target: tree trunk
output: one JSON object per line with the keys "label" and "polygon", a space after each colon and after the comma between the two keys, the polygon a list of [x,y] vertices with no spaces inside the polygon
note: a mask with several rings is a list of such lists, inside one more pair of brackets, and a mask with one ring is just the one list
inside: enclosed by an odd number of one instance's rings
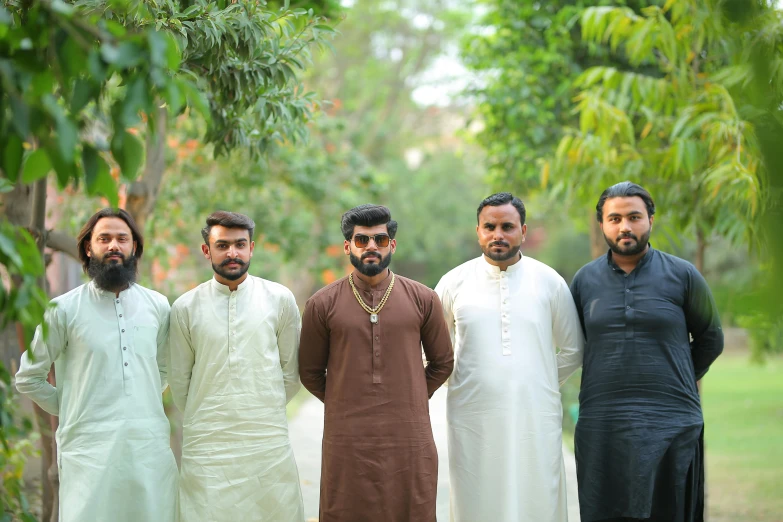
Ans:
{"label": "tree trunk", "polygon": [[[57,522],[59,509],[58,501],[59,497],[59,479],[56,455],[57,453],[56,440],[53,436],[57,428],[57,419],[45,412],[35,404],[37,419],[41,436],[42,456],[42,482],[44,486],[42,519]],[[47,231],[45,226],[47,187],[47,178],[45,177],[36,182],[33,189],[32,212],[30,224],[30,229],[34,233],[41,257],[43,260],[47,239]],[[48,294],[45,270],[43,275],[39,278],[38,285]],[[55,386],[54,370],[50,368],[49,380]]]}
{"label": "tree trunk", "polygon": [[697,228],[697,247],[694,265],[700,273],[704,273],[705,252],[708,245],[708,241],[705,237],[705,233],[701,228]]}
{"label": "tree trunk", "polygon": [[127,191],[127,198],[126,209],[134,218],[140,229],[144,230],[147,219],[152,212],[155,206],[166,165],[165,161],[167,120],[167,108],[163,107],[158,109],[153,121],[155,125],[148,126],[146,141],[146,158],[144,171],[141,178],[131,183]]}
{"label": "tree trunk", "polygon": [[588,216],[591,258],[596,259],[606,254],[608,248],[599,224],[595,218],[595,213],[591,210]]}

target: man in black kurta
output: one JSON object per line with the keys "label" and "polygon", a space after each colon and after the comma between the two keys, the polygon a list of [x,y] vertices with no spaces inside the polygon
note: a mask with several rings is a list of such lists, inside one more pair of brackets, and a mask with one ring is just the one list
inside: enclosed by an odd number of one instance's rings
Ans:
{"label": "man in black kurta", "polygon": [[716,306],[705,280],[691,263],[654,249],[648,244],[655,206],[649,194],[640,186],[625,181],[606,190],[598,201],[597,216],[610,250],[607,254],[584,266],[575,276],[571,287],[586,339],[575,446],[581,517],[582,522],[636,520],[663,522],[702,522],[704,509],[703,419],[697,384],[723,349],[723,335]]}

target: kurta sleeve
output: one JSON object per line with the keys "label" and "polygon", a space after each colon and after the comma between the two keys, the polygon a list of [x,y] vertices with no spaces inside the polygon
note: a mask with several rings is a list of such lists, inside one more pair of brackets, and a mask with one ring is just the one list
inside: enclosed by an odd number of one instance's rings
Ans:
{"label": "kurta sleeve", "polygon": [[444,316],[444,312],[439,297],[434,291],[430,291],[430,305],[421,328],[421,337],[423,349],[427,360],[425,372],[429,398],[444,383],[453,371],[454,361],[452,344]]}
{"label": "kurta sleeve", "polygon": [[555,346],[559,349],[557,356],[558,380],[561,386],[582,364],[584,348],[584,339],[579,315],[571,293],[565,281],[560,280],[556,291],[552,299],[552,329]]}
{"label": "kurta sleeve", "polygon": [[53,415],[59,415],[59,404],[56,388],[46,381],[52,364],[66,348],[67,338],[67,332],[65,312],[58,306],[45,312],[44,321],[47,328],[47,338],[44,339],[42,324],[37,327],[31,346],[21,357],[20,368],[16,375],[16,388],[22,394],[27,396],[47,412]]}
{"label": "kurta sleeve", "polygon": [[298,353],[299,349],[301,324],[299,312],[293,294],[289,292],[284,298],[277,333],[277,342],[286,395],[286,403],[294,397],[301,387],[299,377]]}
{"label": "kurta sleeve", "polygon": [[584,340],[586,340],[587,335],[586,334],[584,319],[584,312],[581,304],[581,300],[579,290],[579,272],[577,272],[570,286],[570,292],[577,312],[580,325]]}
{"label": "kurta sleeve", "polygon": [[443,314],[452,344],[454,347],[456,340],[456,329],[453,311],[453,298],[449,288],[447,278],[445,277],[440,280],[435,289],[435,291],[439,298],[443,309]]}
{"label": "kurta sleeve", "polygon": [[169,344],[170,362],[168,380],[174,403],[180,411],[184,412],[186,407],[193,366],[195,362],[195,352],[191,341],[189,325],[184,315],[184,310],[175,304],[170,313]]}
{"label": "kurta sleeve", "polygon": [[169,341],[170,319],[170,306],[166,300],[162,298],[160,309],[160,326],[157,337],[157,362],[160,376],[161,388],[161,393],[165,390],[168,385],[169,357]]}
{"label": "kurta sleeve", "polygon": [[326,387],[326,370],[328,362],[330,345],[328,327],[316,301],[312,297],[306,303],[302,321],[302,327],[299,354],[299,367],[301,382],[307,390],[320,400],[324,402]]}
{"label": "kurta sleeve", "polygon": [[691,354],[696,380],[701,379],[707,372],[713,361],[723,352],[724,338],[719,315],[713,296],[704,278],[693,266],[688,273],[689,284],[688,293],[685,300],[684,311],[688,330],[692,337],[691,348]]}

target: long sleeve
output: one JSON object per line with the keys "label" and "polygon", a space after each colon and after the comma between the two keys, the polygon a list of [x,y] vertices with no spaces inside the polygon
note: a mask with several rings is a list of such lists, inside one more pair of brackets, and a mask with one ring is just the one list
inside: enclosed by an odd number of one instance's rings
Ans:
{"label": "long sleeve", "polygon": [[439,282],[434,290],[440,300],[443,310],[443,314],[452,344],[452,346],[456,346],[456,327],[453,312],[453,299],[451,294],[449,291],[447,279],[444,277]]}
{"label": "long sleeve", "polygon": [[584,348],[584,339],[579,315],[571,293],[565,281],[561,281],[553,298],[552,305],[552,327],[554,343],[559,350],[556,356],[558,372],[558,380],[561,386],[582,364]]}
{"label": "long sleeve", "polygon": [[175,305],[170,312],[169,342],[170,366],[168,376],[168,380],[174,402],[178,409],[184,413],[187,404],[192,372],[195,361],[195,354],[191,340],[189,325],[183,316],[185,311]]}
{"label": "long sleeve", "polygon": [[305,388],[317,398],[324,402],[326,387],[326,370],[328,362],[330,345],[329,338],[329,330],[314,300],[310,299],[306,303],[302,321],[301,339],[299,350],[299,369],[301,381]]}
{"label": "long sleeve", "polygon": [[159,371],[161,387],[161,393],[165,390],[168,385],[169,357],[169,341],[170,319],[170,307],[167,301],[161,301],[160,322],[161,326],[158,331],[157,340],[157,362]]}
{"label": "long sleeve", "polygon": [[286,395],[286,402],[290,401],[300,389],[298,354],[299,350],[301,324],[299,312],[293,294],[289,293],[285,298],[282,308],[279,326],[277,333],[277,342]]}
{"label": "long sleeve", "polygon": [[689,273],[689,287],[684,309],[688,330],[692,337],[691,354],[696,380],[701,379],[707,372],[710,366],[723,351],[724,343],[724,338],[718,310],[710,290],[702,275],[693,267]]}
{"label": "long sleeve", "polygon": [[421,339],[427,362],[425,373],[427,384],[428,394],[431,398],[435,392],[447,379],[453,371],[454,361],[453,350],[448,328],[444,316],[444,312],[440,300],[435,292],[431,292],[430,309],[421,328]]}
{"label": "long sleeve", "polygon": [[47,379],[52,363],[63,353],[67,343],[67,333],[64,311],[58,307],[46,311],[44,322],[47,328],[47,338],[44,339],[42,324],[37,327],[31,346],[22,356],[19,370],[16,375],[16,388],[22,394],[27,396],[47,412],[53,415],[59,415],[59,404],[56,388],[49,383]]}

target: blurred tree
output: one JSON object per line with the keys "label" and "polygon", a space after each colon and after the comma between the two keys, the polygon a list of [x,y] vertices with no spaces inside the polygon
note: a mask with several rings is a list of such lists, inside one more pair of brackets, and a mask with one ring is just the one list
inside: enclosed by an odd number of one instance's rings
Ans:
{"label": "blurred tree", "polygon": [[697,239],[696,266],[703,271],[705,250],[711,235],[727,237],[736,244],[757,245],[757,219],[766,202],[762,189],[765,174],[754,129],[730,91],[730,76],[742,45],[738,33],[729,29],[716,2],[669,1],[665,5],[645,7],[641,16],[626,7],[592,7],[585,10],[581,18],[584,38],[592,43],[609,45],[611,51],[624,54],[633,65],[657,68],[658,74],[654,75],[619,70],[610,66],[593,67],[581,75],[575,84],[580,90],[577,98],[578,128],[569,130],[559,144],[553,166],[560,189],[584,200],[593,200],[603,188],[623,179],[632,179],[646,186],[660,202],[670,232],[690,230]]}
{"label": "blurred tree", "polygon": [[[14,284],[0,293],[4,321],[17,320],[22,327],[20,347],[25,348],[46,304],[43,274],[26,256],[26,237],[19,227],[29,227],[38,243],[39,259],[45,245],[74,255],[74,241],[65,234],[45,231],[47,176],[53,169],[58,187],[84,186],[88,194],[102,195],[114,206],[118,205],[117,179],[127,182],[126,205],[142,225],[154,206],[163,174],[166,126],[169,116],[194,108],[209,121],[204,140],[213,144],[216,155],[241,147],[257,158],[276,141],[302,139],[312,107],[312,96],[304,92],[294,71],[306,67],[310,45],[322,43],[334,31],[302,8],[271,12],[256,2],[163,2],[159,3],[44,0],[40,2],[7,2],[0,10],[0,119],[2,217],[5,258],[0,261]],[[31,516],[20,489],[6,485],[2,495],[5,509],[22,517]],[[15,428],[9,410],[2,411],[5,436]],[[15,456],[5,444],[8,460]],[[136,136],[144,134],[146,141],[146,147]],[[135,179],[144,162],[142,177]]]}

